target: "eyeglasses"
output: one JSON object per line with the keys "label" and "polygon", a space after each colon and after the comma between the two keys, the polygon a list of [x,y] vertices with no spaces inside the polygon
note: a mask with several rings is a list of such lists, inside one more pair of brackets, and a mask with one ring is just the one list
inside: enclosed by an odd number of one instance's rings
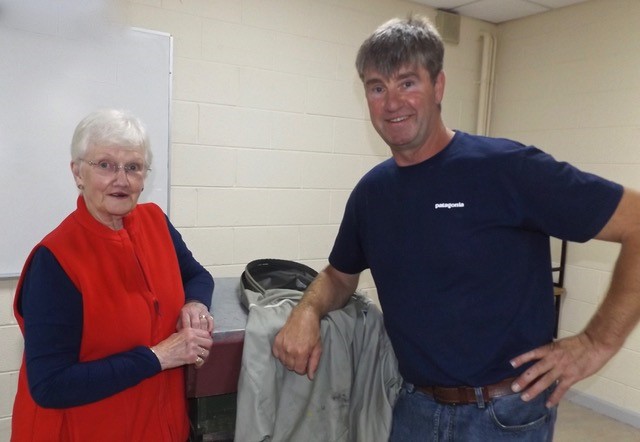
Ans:
{"label": "eyeglasses", "polygon": [[102,160],[97,162],[81,159],[79,161],[83,161],[92,166],[97,173],[103,176],[112,176],[117,174],[121,168],[127,176],[138,178],[142,178],[147,171],[151,171],[151,169],[147,167],[142,163],[134,162],[127,163],[120,165],[112,161]]}

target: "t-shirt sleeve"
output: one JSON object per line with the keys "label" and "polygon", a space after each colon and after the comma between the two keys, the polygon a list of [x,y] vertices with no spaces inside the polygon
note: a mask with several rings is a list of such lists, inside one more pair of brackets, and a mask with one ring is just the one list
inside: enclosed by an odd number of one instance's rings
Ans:
{"label": "t-shirt sleeve", "polygon": [[621,185],[594,174],[582,171],[568,163],[556,161],[553,157],[535,148],[527,148],[509,170],[511,175],[509,181],[515,184],[511,191],[513,199],[517,202],[517,208],[523,227],[539,230],[551,236],[576,242],[584,242],[594,237],[605,225],[612,216],[622,197],[623,189]]}
{"label": "t-shirt sleeve", "polygon": [[329,257],[329,263],[339,271],[349,274],[356,274],[361,272],[369,267],[363,250],[362,237],[362,229],[359,228],[356,205],[358,196],[359,187],[356,187],[348,199],[342,221],[332,250]]}

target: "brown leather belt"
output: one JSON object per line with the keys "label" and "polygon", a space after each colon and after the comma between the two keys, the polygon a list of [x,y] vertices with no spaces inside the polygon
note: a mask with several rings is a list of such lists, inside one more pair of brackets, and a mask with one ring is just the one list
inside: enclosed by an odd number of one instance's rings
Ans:
{"label": "brown leather belt", "polygon": [[417,390],[432,397],[438,402],[445,404],[459,405],[472,404],[477,404],[481,400],[484,402],[489,402],[494,398],[514,394],[511,386],[516,377],[512,377],[491,385],[477,388],[465,386],[461,387],[415,386]]}

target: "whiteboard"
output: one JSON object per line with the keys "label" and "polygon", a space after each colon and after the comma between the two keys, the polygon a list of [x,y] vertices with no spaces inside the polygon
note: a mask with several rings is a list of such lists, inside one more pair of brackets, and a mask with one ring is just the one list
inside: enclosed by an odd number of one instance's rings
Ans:
{"label": "whiteboard", "polygon": [[167,213],[169,193],[169,126],[170,110],[172,37],[168,34],[129,28],[89,33],[69,32],[65,26],[50,26],[45,19],[28,22],[0,20],[0,278],[17,277],[31,249],[75,208],[78,193],[70,169],[70,141],[76,125],[87,114],[99,108],[114,108],[130,110],[143,121],[149,132],[153,156],[152,170],[146,181],[140,201],[154,201]]}

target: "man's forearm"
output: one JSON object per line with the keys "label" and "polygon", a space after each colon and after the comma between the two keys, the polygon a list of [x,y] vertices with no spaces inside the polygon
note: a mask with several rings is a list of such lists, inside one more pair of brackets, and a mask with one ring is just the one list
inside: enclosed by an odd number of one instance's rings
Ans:
{"label": "man's forearm", "polygon": [[305,291],[304,295],[297,308],[302,309],[311,308],[321,318],[331,311],[342,308],[346,303],[357,287],[358,279],[358,275],[345,275],[329,266],[322,271],[318,275]]}
{"label": "man's forearm", "polygon": [[623,243],[614,270],[609,290],[602,303],[585,329],[585,334],[597,345],[616,351],[623,345],[625,340],[635,327],[640,319],[640,235],[630,235]]}

